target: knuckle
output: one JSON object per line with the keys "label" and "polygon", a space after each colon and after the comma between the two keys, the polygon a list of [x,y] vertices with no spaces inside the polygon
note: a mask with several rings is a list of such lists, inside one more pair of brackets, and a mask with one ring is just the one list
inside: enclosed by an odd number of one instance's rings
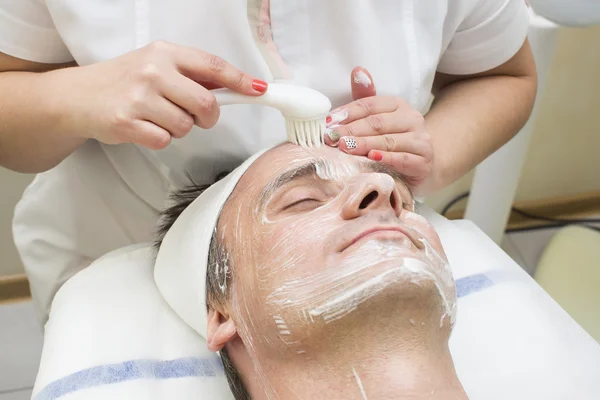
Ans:
{"label": "knuckle", "polygon": [[151,43],[147,46],[148,50],[152,53],[163,53],[169,51],[172,45],[168,42],[163,40],[158,40]]}
{"label": "knuckle", "polygon": [[401,159],[400,163],[403,169],[409,169],[411,165],[411,160],[410,156],[406,153],[403,153]]}
{"label": "knuckle", "polygon": [[207,94],[200,97],[197,104],[198,106],[198,112],[199,114],[203,114],[211,111],[215,109],[217,105],[217,102],[215,96],[211,94]]}
{"label": "knuckle", "polygon": [[356,101],[356,104],[366,112],[364,113],[371,114],[372,108],[368,101],[364,100],[365,99],[360,99]]}
{"label": "knuckle", "polygon": [[424,116],[419,112],[415,110],[413,110],[411,117],[413,119],[416,124],[420,125],[424,124],[425,120]]}
{"label": "knuckle", "polygon": [[368,101],[364,99],[359,99],[361,100],[357,100],[357,102],[360,108],[362,108],[367,114],[371,114],[372,108]]}
{"label": "knuckle", "polygon": [[176,130],[175,134],[179,137],[181,137],[187,134],[192,128],[194,124],[194,121],[192,116],[188,115],[184,115],[177,119]]}
{"label": "knuckle", "polygon": [[400,97],[397,97],[395,98],[398,108],[410,107],[408,103],[404,98]]}
{"label": "knuckle", "polygon": [[383,125],[381,117],[378,115],[372,115],[367,118],[367,121],[372,130],[378,133],[381,133]]}
{"label": "knuckle", "polygon": [[394,151],[396,146],[396,143],[392,135],[386,135],[384,136],[383,137],[383,143],[385,150],[385,151],[390,152]]}
{"label": "knuckle", "polygon": [[224,60],[220,57],[211,54],[207,54],[206,57],[205,61],[208,68],[211,72],[217,74],[217,73],[221,73],[225,68],[226,64]]}
{"label": "knuckle", "polygon": [[240,71],[238,71],[235,77],[233,82],[233,86],[237,88],[241,88],[243,87],[246,80],[246,76],[244,72]]}
{"label": "knuckle", "polygon": [[356,131],[355,127],[351,124],[349,125],[345,125],[335,129],[339,133],[340,137],[351,136],[356,136]]}
{"label": "knuckle", "polygon": [[218,121],[220,114],[220,110],[217,104],[215,96],[210,95],[201,97],[198,104],[198,110],[195,114],[196,118],[196,123],[202,128],[206,129],[212,127]]}
{"label": "knuckle", "polygon": [[127,112],[123,111],[119,111],[114,114],[113,120],[113,124],[117,132],[128,132],[133,130],[134,126],[134,119]]}
{"label": "knuckle", "polygon": [[134,112],[143,108],[143,105],[147,97],[144,89],[139,88],[136,89],[132,90],[126,95],[127,106]]}
{"label": "knuckle", "polygon": [[152,141],[152,145],[157,149],[163,149],[167,147],[170,144],[171,140],[171,136],[167,134],[156,135],[155,137]]}
{"label": "knuckle", "polygon": [[147,61],[141,69],[140,72],[142,79],[147,82],[151,82],[156,80],[160,78],[161,74],[160,73],[160,69],[154,62],[150,61]]}

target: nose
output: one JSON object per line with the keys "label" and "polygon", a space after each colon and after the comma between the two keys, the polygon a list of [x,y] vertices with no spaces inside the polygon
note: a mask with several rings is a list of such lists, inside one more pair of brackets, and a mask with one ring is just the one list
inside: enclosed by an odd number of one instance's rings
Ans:
{"label": "nose", "polygon": [[345,219],[354,219],[373,211],[393,211],[398,218],[402,210],[402,200],[393,178],[387,174],[373,173],[359,175],[355,181],[350,184],[349,189],[349,194],[342,210],[342,217]]}

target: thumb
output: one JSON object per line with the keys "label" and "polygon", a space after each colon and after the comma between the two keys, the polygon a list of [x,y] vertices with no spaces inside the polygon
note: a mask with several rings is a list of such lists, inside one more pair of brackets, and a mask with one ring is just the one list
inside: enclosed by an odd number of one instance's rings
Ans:
{"label": "thumb", "polygon": [[366,68],[360,67],[356,67],[351,74],[351,80],[352,94],[353,100],[361,99],[367,97],[371,97],[376,95],[376,89],[372,77]]}

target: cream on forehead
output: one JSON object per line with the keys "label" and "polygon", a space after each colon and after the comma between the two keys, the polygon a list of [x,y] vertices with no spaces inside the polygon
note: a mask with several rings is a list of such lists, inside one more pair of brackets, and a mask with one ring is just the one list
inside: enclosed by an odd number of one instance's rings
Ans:
{"label": "cream on forehead", "polygon": [[[331,181],[341,181],[361,173],[366,162],[344,154],[336,150],[305,149],[297,147],[273,149],[279,154],[270,154],[266,160],[261,160],[253,168],[269,168],[271,181],[284,173],[308,164],[314,164],[318,178]],[[419,276],[434,281],[443,302],[444,311],[442,318],[450,317],[450,321],[454,322],[454,306],[452,296],[452,276],[446,261],[432,249],[428,242],[424,241],[425,258],[436,265],[435,269],[423,262],[409,257],[404,266],[403,273],[396,277],[412,275],[412,280]],[[289,301],[296,295],[295,306],[305,305],[305,311],[311,308],[308,303],[319,301],[309,295],[319,286],[319,282],[338,280],[338,284],[346,280],[342,276],[345,269],[340,267],[323,271],[312,276],[301,278],[292,282],[288,282],[270,295],[267,301],[272,301],[280,307],[284,304],[290,305]],[[335,314],[340,318],[340,313],[324,310],[328,308],[325,304],[336,305],[339,311],[344,310],[350,312],[353,307],[345,308],[342,304],[345,298],[349,304],[363,301],[386,286],[375,279],[361,289],[357,288],[353,296],[351,293],[339,294],[336,300],[330,299],[320,306],[312,304],[313,317]],[[292,247],[311,235],[318,233],[326,223],[325,219],[320,219],[315,225],[308,220],[290,225],[288,233],[277,240],[279,245],[286,241]],[[373,248],[371,252],[346,261],[352,264],[347,272],[352,275],[367,265],[393,259],[400,255],[388,246]],[[277,269],[282,270],[294,268],[295,264],[302,260],[302,255],[296,255],[280,261]],[[264,210],[255,209],[256,215],[263,224],[272,222],[267,217]],[[423,218],[411,212],[407,212],[405,221],[426,222]],[[356,191],[350,183],[344,190]],[[390,185],[396,185],[389,176]],[[322,206],[329,208],[331,204]],[[258,271],[262,270],[259,264]]]}
{"label": "cream on forehead", "polygon": [[[405,329],[434,329],[440,333],[445,323],[453,326],[456,309],[456,298],[452,274],[447,262],[428,241],[431,233],[423,218],[408,211],[370,214],[365,220],[357,218],[352,222],[341,215],[342,210],[362,202],[356,200],[360,193],[374,186],[387,193],[393,186],[395,191],[399,183],[388,170],[374,170],[375,174],[367,174],[372,163],[365,158],[346,155],[337,149],[305,149],[285,144],[266,153],[248,170],[227,209],[218,234],[232,240],[227,247],[232,255],[217,267],[218,290],[231,290],[231,311],[235,318],[237,332],[252,359],[258,382],[269,398],[278,399],[278,393],[267,376],[271,356],[282,357],[288,353],[306,360],[318,355],[319,346],[311,342],[323,332],[338,329],[349,321],[362,321],[367,306],[382,307],[406,323]],[[261,208],[256,201],[268,185],[295,169],[311,176],[289,195],[278,196],[277,207]],[[353,236],[375,224],[396,224],[411,234],[404,238],[369,240],[346,253],[339,243],[346,242],[345,235]],[[313,197],[318,188],[324,192],[321,205],[312,210],[279,214],[280,205],[304,196]],[[416,294],[407,301],[430,299],[438,311],[434,314],[411,310],[410,305],[400,308],[394,300],[403,299],[407,291]],[[243,278],[230,280],[232,287],[225,287],[227,273]],[[432,293],[428,298],[421,297],[423,293]],[[354,371],[355,381],[360,381],[358,374]],[[370,315],[382,315],[367,310]],[[315,188],[310,187],[314,176]],[[279,184],[290,179],[280,179]]]}

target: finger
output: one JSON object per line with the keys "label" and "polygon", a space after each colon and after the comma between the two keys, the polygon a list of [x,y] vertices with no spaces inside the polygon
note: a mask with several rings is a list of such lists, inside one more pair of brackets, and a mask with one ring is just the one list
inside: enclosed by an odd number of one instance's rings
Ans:
{"label": "finger", "polygon": [[327,129],[327,135],[334,143],[341,137],[348,136],[359,137],[374,136],[392,133],[400,133],[409,132],[418,127],[418,120],[411,115],[407,114],[402,114],[398,112],[384,113],[370,115],[358,120],[331,127]]}
{"label": "finger", "polygon": [[194,124],[194,117],[170,101],[162,97],[158,97],[150,102],[146,103],[147,107],[145,111],[140,114],[140,118],[151,122],[169,132],[170,135],[176,138],[180,138],[186,135],[192,128]]}
{"label": "finger", "polygon": [[430,171],[430,163],[422,157],[415,154],[403,152],[388,152],[373,150],[368,153],[368,159],[386,164],[393,168],[397,172],[408,177],[412,177],[427,176]]}
{"label": "finger", "polygon": [[399,105],[400,100],[398,98],[389,96],[374,96],[360,99],[332,111],[329,115],[328,121],[328,126],[336,124],[346,124],[366,117],[370,115],[388,113],[396,111]]}
{"label": "finger", "polygon": [[207,82],[230,89],[236,92],[253,96],[264,94],[268,86],[266,82],[255,78],[235,67],[220,57],[194,48],[182,46],[176,46],[175,55],[175,61],[181,73],[193,80],[199,82]]}
{"label": "finger", "polygon": [[152,150],[158,150],[166,148],[170,143],[172,137],[168,131],[149,121],[141,120],[136,120],[133,125],[133,129],[129,141],[136,144],[146,147]]}
{"label": "finger", "polygon": [[352,94],[353,100],[356,100],[368,97],[376,96],[376,88],[373,79],[371,75],[367,69],[362,67],[356,67],[351,74],[351,82]]}
{"label": "finger", "polygon": [[393,134],[378,136],[362,137],[342,137],[338,145],[341,150],[347,153],[355,155],[366,156],[373,150],[378,150],[386,152],[402,152],[414,154],[429,159],[429,147],[428,143],[414,136],[415,134],[407,133],[405,134]]}
{"label": "finger", "polygon": [[196,82],[208,90],[211,90],[223,88],[222,86],[211,82],[201,81]]}
{"label": "finger", "polygon": [[170,101],[183,109],[193,116],[195,124],[206,129],[215,125],[219,118],[220,114],[220,108],[213,93],[200,85],[196,82],[180,74],[176,74],[168,79],[163,80],[165,86],[160,88],[161,94]]}

